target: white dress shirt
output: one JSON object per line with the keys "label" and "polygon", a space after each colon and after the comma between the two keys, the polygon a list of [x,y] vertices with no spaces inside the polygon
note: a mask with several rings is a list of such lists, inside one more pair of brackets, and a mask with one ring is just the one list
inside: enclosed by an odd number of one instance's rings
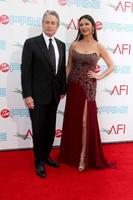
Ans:
{"label": "white dress shirt", "polygon": [[43,31],[43,36],[46,43],[48,49],[49,43],[49,39],[51,38],[52,39],[52,43],[54,47],[55,53],[56,67],[56,74],[58,70],[59,56],[59,52],[57,44],[54,38],[54,36],[50,37],[48,37]]}

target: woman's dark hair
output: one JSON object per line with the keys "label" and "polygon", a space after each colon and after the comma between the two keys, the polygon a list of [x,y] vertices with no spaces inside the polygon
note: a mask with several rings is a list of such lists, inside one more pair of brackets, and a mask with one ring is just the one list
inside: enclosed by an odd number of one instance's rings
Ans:
{"label": "woman's dark hair", "polygon": [[[94,28],[93,37],[96,41],[98,41],[96,29],[96,25],[94,19],[89,15],[84,15],[80,17],[79,22],[79,24],[82,19],[86,19],[90,21]],[[78,29],[78,33],[76,38],[75,41],[79,41],[79,40],[83,39],[83,35],[80,30],[80,26]]]}

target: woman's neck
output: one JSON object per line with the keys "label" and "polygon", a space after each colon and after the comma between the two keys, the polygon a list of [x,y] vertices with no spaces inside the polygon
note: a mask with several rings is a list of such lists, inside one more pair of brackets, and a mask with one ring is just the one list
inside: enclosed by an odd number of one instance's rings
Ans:
{"label": "woman's neck", "polygon": [[85,42],[91,43],[90,42],[94,41],[94,40],[93,36],[84,36],[84,38],[83,38]]}

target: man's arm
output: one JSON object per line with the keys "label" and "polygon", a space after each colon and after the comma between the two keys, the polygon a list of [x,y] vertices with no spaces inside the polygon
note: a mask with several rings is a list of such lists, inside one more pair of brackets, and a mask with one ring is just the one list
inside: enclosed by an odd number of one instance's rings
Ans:
{"label": "man's arm", "polygon": [[26,40],[24,44],[22,55],[21,73],[21,78],[22,90],[22,94],[24,98],[27,97],[32,96],[32,51],[31,49],[29,40]]}

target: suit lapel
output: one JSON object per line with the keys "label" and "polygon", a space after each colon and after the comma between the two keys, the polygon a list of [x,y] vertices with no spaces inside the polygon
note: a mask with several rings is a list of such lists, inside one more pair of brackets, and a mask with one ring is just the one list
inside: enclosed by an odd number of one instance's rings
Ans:
{"label": "suit lapel", "polygon": [[[53,72],[54,72],[54,70],[51,64],[50,59],[48,52],[46,43],[43,37],[43,35],[42,33],[39,37],[38,41],[39,45],[40,48],[43,54],[44,60],[44,62],[46,62],[46,58],[48,62]],[[59,40],[55,38],[55,42],[56,41],[59,52],[59,59],[57,72],[57,74],[61,66],[63,56],[63,52],[61,44]]]}
{"label": "suit lapel", "polygon": [[43,54],[44,60],[45,63],[47,58],[47,60],[52,70],[53,71],[54,71],[50,61],[50,58],[48,52],[47,46],[42,34],[41,34],[38,41],[39,43],[40,48]]}

